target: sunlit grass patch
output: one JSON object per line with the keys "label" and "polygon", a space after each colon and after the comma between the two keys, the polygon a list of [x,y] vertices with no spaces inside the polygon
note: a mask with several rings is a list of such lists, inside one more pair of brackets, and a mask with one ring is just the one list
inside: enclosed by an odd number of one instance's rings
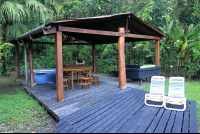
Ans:
{"label": "sunlit grass patch", "polygon": [[35,127],[47,124],[50,122],[41,122],[42,118],[47,114],[47,111],[36,101],[29,95],[23,91],[19,91],[19,92],[13,95],[8,94],[0,95],[0,125],[1,123],[5,123],[10,126],[11,126],[16,129],[23,129],[27,127],[28,126]]}

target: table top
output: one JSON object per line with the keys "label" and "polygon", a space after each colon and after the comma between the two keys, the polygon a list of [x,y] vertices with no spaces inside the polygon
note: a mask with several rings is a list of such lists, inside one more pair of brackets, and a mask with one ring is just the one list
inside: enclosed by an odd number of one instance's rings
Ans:
{"label": "table top", "polygon": [[68,67],[63,67],[63,71],[78,71],[91,70],[93,67],[79,66],[66,66]]}

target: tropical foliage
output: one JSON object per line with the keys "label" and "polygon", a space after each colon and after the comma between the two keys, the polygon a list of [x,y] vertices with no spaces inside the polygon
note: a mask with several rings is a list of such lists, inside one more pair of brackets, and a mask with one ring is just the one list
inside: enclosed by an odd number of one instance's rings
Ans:
{"label": "tropical foliage", "polygon": [[[0,0],[0,11],[1,19],[0,24],[1,64],[1,75],[9,74],[10,70],[15,68],[14,47],[5,41],[9,38],[15,37],[24,33],[35,27],[49,22],[54,20],[79,18],[113,14],[127,12],[131,12],[154,27],[158,29],[168,36],[165,40],[161,42],[161,52],[160,52],[162,72],[166,75],[170,75],[170,69],[169,65],[173,65],[173,75],[180,75],[190,79],[194,76],[200,76],[200,58],[199,45],[200,41],[199,28],[199,15],[200,11],[199,4],[200,0],[178,0],[174,1],[170,0]],[[150,41],[148,42],[141,42],[125,43],[125,59],[127,64],[154,64],[155,60],[155,42]],[[112,69],[117,68],[117,49],[116,44],[96,45],[96,61],[97,71],[109,73]],[[34,68],[44,67],[51,68],[55,66],[55,55],[54,57],[55,50],[54,45],[46,44],[33,45],[33,56]],[[92,65],[92,50],[91,46],[63,46],[63,64],[69,64],[72,59],[84,59],[87,65]],[[21,69],[24,70],[23,51],[22,44],[20,44],[20,61]],[[48,36],[37,40],[37,41],[54,42],[54,37]]]}

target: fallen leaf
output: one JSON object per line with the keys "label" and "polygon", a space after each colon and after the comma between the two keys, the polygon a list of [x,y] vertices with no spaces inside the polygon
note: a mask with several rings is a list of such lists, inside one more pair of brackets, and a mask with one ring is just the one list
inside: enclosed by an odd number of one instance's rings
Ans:
{"label": "fallen leaf", "polygon": [[169,121],[169,118],[165,118],[168,119]]}
{"label": "fallen leaf", "polygon": [[65,128],[68,129],[68,127]]}
{"label": "fallen leaf", "polygon": [[154,111],[154,109],[151,110]]}

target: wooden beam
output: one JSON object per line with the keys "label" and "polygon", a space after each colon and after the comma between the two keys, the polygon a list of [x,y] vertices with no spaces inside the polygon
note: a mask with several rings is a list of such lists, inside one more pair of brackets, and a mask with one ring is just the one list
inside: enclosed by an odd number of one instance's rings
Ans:
{"label": "wooden beam", "polygon": [[155,66],[160,66],[160,42],[161,41],[157,40],[155,42]]}
{"label": "wooden beam", "polygon": [[19,46],[17,42],[15,45],[15,51],[16,59],[17,73],[17,79],[20,79],[20,67],[19,54]]}
{"label": "wooden beam", "polygon": [[55,34],[57,32],[56,27],[52,27],[49,29],[43,29],[43,34],[46,35],[51,34]]}
{"label": "wooden beam", "polygon": [[67,27],[63,26],[59,26],[59,31],[72,32],[78,33],[93,34],[101,35],[114,36],[121,36],[124,34],[122,33],[115,32],[109,31],[95,30],[86,29],[78,28]]}
{"label": "wooden beam", "polygon": [[34,76],[33,69],[33,65],[32,54],[33,56],[32,51],[32,40],[30,40],[29,43],[29,59],[30,69],[30,73],[31,87],[35,86],[34,85]]}
{"label": "wooden beam", "polygon": [[130,17],[130,15],[127,16],[126,25],[126,34],[128,31],[128,21]]}
{"label": "wooden beam", "polygon": [[92,47],[93,60],[93,72],[95,72],[95,44],[93,44]]}
{"label": "wooden beam", "polygon": [[28,82],[27,68],[27,42],[25,42],[24,45],[24,55],[25,69],[25,74],[26,82]]}
{"label": "wooden beam", "polygon": [[[119,77],[118,75],[119,79],[119,88],[124,89],[126,88],[126,79],[125,60],[124,50],[125,36],[121,36],[120,38],[119,36],[118,43],[118,68],[119,74],[118,72]],[[124,33],[125,32],[124,28],[120,27],[119,29],[118,27],[118,31],[121,33]]]}
{"label": "wooden beam", "polygon": [[62,58],[63,60],[62,55],[62,33],[63,32],[59,31],[54,35],[56,36],[55,39],[56,43],[55,44],[55,49],[56,65],[56,81],[57,97],[57,101],[60,102],[64,101],[63,80],[63,62]]}
{"label": "wooden beam", "polygon": [[85,43],[63,43],[63,47],[65,45],[89,45],[91,44]]}
{"label": "wooden beam", "polygon": [[135,34],[126,34],[125,37],[134,38],[146,39],[155,40],[163,40],[163,38],[162,37],[154,36],[143,35]]}
{"label": "wooden beam", "polygon": [[34,39],[34,37],[30,35],[29,36],[30,40]]}
{"label": "wooden beam", "polygon": [[[65,45],[89,45],[91,44],[85,43],[63,43],[63,47]],[[49,42],[34,42],[31,44],[54,44],[55,46],[55,43]]]}
{"label": "wooden beam", "polygon": [[146,39],[159,40],[163,40],[163,37],[154,36],[144,35],[132,34],[128,34],[117,32],[110,31],[94,30],[87,29],[77,28],[67,27],[63,26],[59,26],[59,31],[71,32],[78,33],[92,34],[101,35],[112,36],[116,36],[118,37],[123,36],[131,38],[137,38]]}
{"label": "wooden beam", "polygon": [[22,44],[23,42],[24,44],[24,40],[20,38]]}

